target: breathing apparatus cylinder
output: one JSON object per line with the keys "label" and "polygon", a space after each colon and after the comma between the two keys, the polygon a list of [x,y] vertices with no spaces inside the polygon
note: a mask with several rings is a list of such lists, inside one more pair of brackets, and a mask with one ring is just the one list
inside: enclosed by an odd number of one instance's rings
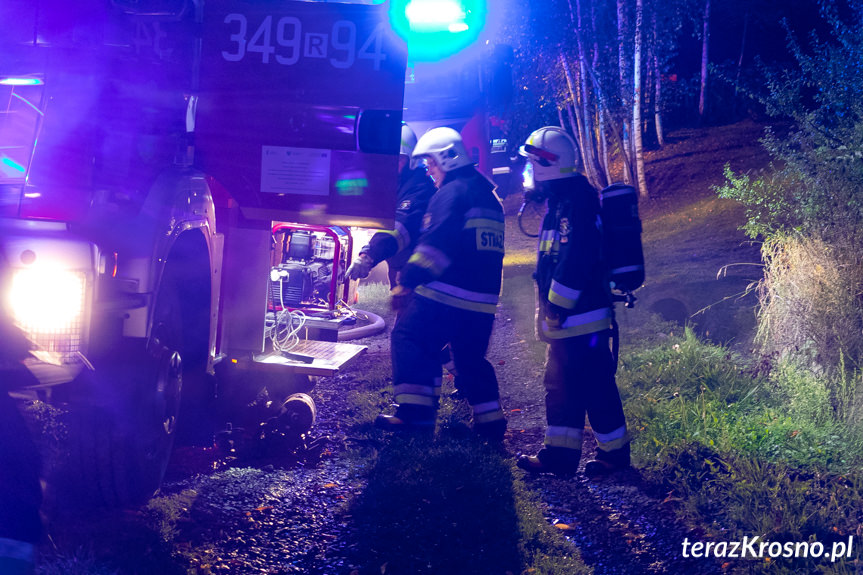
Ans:
{"label": "breathing apparatus cylinder", "polygon": [[642,227],[638,209],[638,196],[635,187],[616,182],[600,191],[601,215],[604,239],[604,255],[611,285],[613,289],[625,292],[633,291],[642,285],[645,279],[644,258],[641,237]]}

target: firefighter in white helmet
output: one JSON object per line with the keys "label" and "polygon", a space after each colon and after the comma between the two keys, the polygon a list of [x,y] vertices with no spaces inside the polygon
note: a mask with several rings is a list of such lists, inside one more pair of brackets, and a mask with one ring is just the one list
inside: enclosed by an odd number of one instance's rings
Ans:
{"label": "firefighter in white helmet", "polygon": [[537,314],[537,333],[541,340],[549,343],[545,375],[547,427],[543,447],[536,455],[519,457],[518,466],[531,472],[549,472],[566,475],[576,472],[581,455],[585,416],[589,419],[598,446],[596,458],[585,465],[585,474],[595,476],[628,468],[630,464],[630,439],[615,378],[616,362],[609,344],[616,328],[610,289],[602,264],[600,208],[597,192],[578,171],[579,157],[575,142],[562,128],[544,127],[533,132],[519,152],[530,161],[537,190],[548,198],[548,210],[543,221],[539,240],[536,275],[538,305]]}
{"label": "firefighter in white helmet", "polygon": [[413,292],[397,320],[392,335],[394,397],[397,407],[394,415],[379,415],[375,425],[388,429],[433,429],[441,386],[440,350],[446,343],[450,344],[461,391],[472,407],[473,429],[482,438],[500,442],[506,429],[506,421],[500,404],[497,378],[493,366],[485,359],[501,287],[504,246],[504,213],[492,183],[476,169],[458,132],[446,127],[432,129],[419,139],[412,157],[425,161],[438,189],[430,201],[419,242],[400,275],[395,295]]}
{"label": "firefighter in white helmet", "polygon": [[397,208],[395,216],[395,229],[376,232],[372,237],[368,245],[363,247],[346,272],[348,279],[363,279],[368,277],[371,269],[385,259],[388,264],[390,287],[395,287],[397,275],[406,263],[416,244],[420,234],[420,227],[430,199],[436,190],[434,183],[429,177],[424,166],[410,157],[418,140],[414,132],[407,124],[403,124],[401,130],[401,140],[399,160],[399,173],[397,197]]}

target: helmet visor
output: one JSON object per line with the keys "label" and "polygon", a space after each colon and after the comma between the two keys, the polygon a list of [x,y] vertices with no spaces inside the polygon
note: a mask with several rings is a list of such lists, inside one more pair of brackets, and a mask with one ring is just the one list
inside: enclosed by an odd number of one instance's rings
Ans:
{"label": "helmet visor", "polygon": [[519,152],[521,155],[526,157],[530,160],[544,167],[548,167],[552,165],[552,162],[559,160],[559,156],[553,153],[530,144],[526,144],[520,147]]}

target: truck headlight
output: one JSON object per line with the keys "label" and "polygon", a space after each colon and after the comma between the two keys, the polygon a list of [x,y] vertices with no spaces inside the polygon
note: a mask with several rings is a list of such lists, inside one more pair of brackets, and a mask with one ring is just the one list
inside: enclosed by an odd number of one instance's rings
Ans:
{"label": "truck headlight", "polygon": [[83,272],[55,269],[30,268],[14,270],[8,297],[9,307],[17,324],[25,332],[34,336],[51,334],[55,335],[81,331],[85,306],[86,276]]}

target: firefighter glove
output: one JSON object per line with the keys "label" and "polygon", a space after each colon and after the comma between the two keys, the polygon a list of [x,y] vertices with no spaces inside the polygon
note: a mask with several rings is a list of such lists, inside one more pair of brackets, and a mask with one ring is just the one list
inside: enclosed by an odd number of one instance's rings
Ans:
{"label": "firefighter glove", "polygon": [[566,316],[566,310],[554,304],[548,303],[545,309],[545,322],[549,329],[560,329],[562,323]]}
{"label": "firefighter glove", "polygon": [[355,280],[367,278],[374,264],[373,260],[366,253],[362,253],[357,257],[356,257],[346,272],[346,277],[350,280]]}
{"label": "firefighter glove", "polygon": [[391,306],[394,311],[399,312],[403,311],[406,307],[413,291],[411,288],[409,288],[399,285],[391,290]]}

